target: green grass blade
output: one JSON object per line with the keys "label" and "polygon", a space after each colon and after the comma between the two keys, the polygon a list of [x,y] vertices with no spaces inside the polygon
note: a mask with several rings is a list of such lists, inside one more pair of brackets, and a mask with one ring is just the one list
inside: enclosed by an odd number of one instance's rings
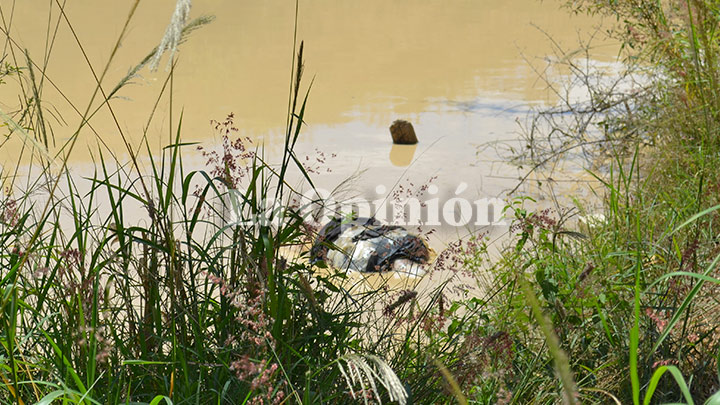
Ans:
{"label": "green grass blade", "polygon": [[688,405],[693,405],[694,403],[688,387],[680,371],[677,367],[670,365],[672,366],[661,366],[655,371],[649,383],[647,392],[643,402],[644,405],[648,405],[651,403],[654,392],[661,378],[665,372],[670,372],[678,385]]}

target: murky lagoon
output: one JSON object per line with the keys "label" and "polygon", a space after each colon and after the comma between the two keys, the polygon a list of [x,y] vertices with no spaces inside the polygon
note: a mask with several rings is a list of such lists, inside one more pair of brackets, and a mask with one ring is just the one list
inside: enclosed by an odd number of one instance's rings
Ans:
{"label": "murky lagoon", "polygon": [[[568,73],[549,65],[547,60],[558,57],[552,41],[567,51],[579,49],[581,42],[596,34],[601,21],[582,16],[570,16],[558,2],[527,0],[353,2],[306,0],[299,2],[297,39],[305,42],[305,90],[312,84],[297,154],[311,162],[324,155],[313,178],[318,187],[330,191],[349,178],[353,181],[334,197],[385,200],[400,188],[411,189],[431,182],[440,201],[456,197],[472,201],[481,198],[501,198],[517,181],[518,171],[504,163],[493,148],[480,147],[497,142],[516,142],[519,125],[533,106],[550,105],[557,101],[540,74],[560,80]],[[156,152],[171,142],[182,113],[182,142],[199,142],[209,148],[221,141],[209,123],[233,113],[239,136],[249,136],[255,144],[263,144],[270,159],[282,153],[293,48],[294,2],[272,0],[230,1],[195,1],[191,16],[215,15],[215,21],[193,33],[181,48],[170,90],[159,96],[168,76],[164,59],[158,72],[142,70],[132,86],[123,89],[112,102],[117,124],[104,107],[90,121],[91,128],[85,128],[70,160],[78,176],[92,169],[97,147],[125,162],[128,158],[119,134],[120,130],[137,149],[145,132]],[[3,23],[14,39],[46,73],[42,100],[56,112],[49,120],[55,138],[50,151],[55,154],[80,124],[78,111],[85,108],[96,84],[76,40],[54,3],[16,3],[13,19]],[[107,62],[131,6],[131,1],[101,2],[81,0],[68,3],[65,12],[96,74]],[[175,4],[172,0],[142,2],[104,82],[111,89],[161,38]],[[396,118],[411,121],[420,141],[416,146],[392,146],[388,127]],[[613,62],[618,48],[611,43],[595,41],[591,56],[600,63]],[[13,168],[22,147],[17,137],[3,146],[2,165]],[[11,82],[0,96],[0,109],[9,113],[20,108]],[[432,242],[439,250],[447,240],[463,235],[466,229],[450,226]],[[188,162],[202,169],[203,158],[187,147]],[[2,9],[10,10],[12,1],[1,0]]]}

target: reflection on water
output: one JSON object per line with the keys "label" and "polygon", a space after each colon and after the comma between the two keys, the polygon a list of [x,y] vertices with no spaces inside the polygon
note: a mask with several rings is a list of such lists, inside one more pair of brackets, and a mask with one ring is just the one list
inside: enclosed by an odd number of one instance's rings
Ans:
{"label": "reflection on water", "polygon": [[395,166],[404,167],[410,165],[413,159],[415,152],[417,148],[417,144],[411,145],[403,145],[393,144],[390,151],[390,159],[391,163]]}

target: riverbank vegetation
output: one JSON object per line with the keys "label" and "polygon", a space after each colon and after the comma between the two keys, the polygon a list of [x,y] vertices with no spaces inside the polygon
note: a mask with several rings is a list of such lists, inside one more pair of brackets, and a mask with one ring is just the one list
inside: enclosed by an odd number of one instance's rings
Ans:
{"label": "riverbank vegetation", "polygon": [[[542,137],[528,131],[526,163],[535,167],[579,150],[592,157],[593,174],[601,181],[604,212],[585,216],[580,236],[563,229],[568,220],[563,211],[533,212],[514,210],[517,220],[514,247],[493,270],[511,285],[494,314],[515,339],[517,375],[509,388],[521,403],[555,401],[561,389],[564,402],[631,403],[715,403],[719,387],[717,294],[718,276],[717,212],[718,152],[718,12],[718,3],[706,1],[628,2],[574,1],[569,4],[575,11],[602,14],[617,23],[611,34],[623,42],[627,64],[640,86],[622,86],[628,77],[602,85],[586,80],[591,95],[587,103],[568,104],[540,115],[533,128],[552,128]],[[569,112],[574,117],[569,120],[554,119]]]}
{"label": "riverbank vegetation", "polygon": [[[161,151],[153,151],[146,132],[147,163],[137,157],[137,145],[126,144],[130,163],[114,161],[107,150],[97,150],[93,174],[77,177],[66,169],[81,130],[99,109],[110,110],[130,78],[156,57],[157,48],[118,85],[103,80],[115,52],[95,77],[97,85],[89,105],[76,108],[82,122],[57,158],[47,152],[54,139],[46,120],[52,110],[42,102],[46,62],[21,51],[10,37],[0,76],[0,89],[12,80],[21,86],[19,109],[1,112],[8,139],[22,137],[33,151],[30,182],[17,182],[28,162],[1,168],[5,188],[0,205],[0,403],[379,403],[668,403],[719,403],[718,290],[718,210],[720,187],[718,37],[720,6],[709,0],[653,2],[585,0],[568,4],[576,12],[601,13],[619,22],[613,34],[626,45],[627,65],[643,68],[640,88],[589,86],[590,101],[537,115],[547,117],[572,114],[577,120],[539,123],[535,130],[550,129],[549,135],[527,137],[529,154],[515,157],[533,169],[579,149],[592,158],[594,174],[601,183],[604,212],[586,213],[581,227],[566,209],[532,211],[532,200],[518,195],[504,212],[513,219],[507,248],[491,262],[483,238],[459,241],[439,254],[434,266],[463,280],[494,280],[479,286],[442,283],[427,291],[356,288],[348,276],[309,264],[303,254],[316,233],[297,209],[307,203],[288,180],[293,172],[312,185],[312,176],[292,149],[301,133],[310,88],[303,80],[302,42],[295,47],[283,154],[279,164],[266,162],[262,149],[239,137],[231,115],[212,124],[222,143],[217,149],[202,144],[207,169],[190,171],[182,158],[191,146],[182,142],[182,114],[171,117],[173,137]],[[172,68],[157,99],[171,97]],[[209,21],[202,19],[187,23],[184,34]]]}

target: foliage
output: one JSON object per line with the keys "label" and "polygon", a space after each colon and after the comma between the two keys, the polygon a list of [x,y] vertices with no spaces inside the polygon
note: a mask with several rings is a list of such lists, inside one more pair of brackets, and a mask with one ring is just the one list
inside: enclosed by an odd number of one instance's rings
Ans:
{"label": "foliage", "polygon": [[[515,159],[535,170],[578,148],[596,164],[593,173],[603,186],[605,209],[601,216],[577,208],[537,209],[532,198],[516,197],[505,212],[514,218],[507,249],[491,260],[483,236],[452,243],[435,261],[435,271],[452,275],[428,291],[358,287],[345,273],[310,265],[303,255],[316,233],[298,210],[305,203],[287,179],[297,174],[312,186],[311,172],[293,152],[304,122],[309,88],[302,89],[303,45],[294,46],[292,83],[281,164],[266,163],[263,150],[238,137],[232,115],[212,125],[223,141],[217,150],[202,146],[208,170],[189,171],[182,157],[191,146],[182,142],[182,116],[174,122],[174,137],[162,151],[153,151],[145,137],[149,165],[141,167],[135,148],[124,139],[131,162],[119,162],[99,149],[93,175],[80,179],[71,175],[67,165],[81,130],[102,107],[112,111],[112,101],[141,69],[159,55],[157,47],[107,94],[103,89],[105,74],[126,31],[122,31],[86,109],[76,108],[83,120],[57,159],[49,156],[48,147],[54,140],[42,94],[43,69],[27,52],[1,57],[0,84],[12,80],[23,83],[22,109],[1,115],[11,137],[21,137],[36,149],[32,166],[42,170],[27,186],[19,187],[9,169],[0,174],[9,185],[0,203],[0,403],[295,403],[396,402],[403,403],[636,403],[718,401],[718,226],[720,147],[718,132],[717,24],[720,6],[709,0],[647,2],[582,0],[567,3],[576,11],[615,16],[619,28],[612,33],[626,44],[628,65],[653,71],[655,77],[630,92],[618,86],[591,89],[590,104],[576,105],[567,100],[562,107],[539,113],[527,133],[527,146]],[[204,18],[184,25],[183,36],[210,20]],[[172,68],[165,81],[172,88]],[[481,284],[489,272],[493,283]],[[572,121],[555,120],[571,113]]]}
{"label": "foliage", "polygon": [[[141,146],[147,153],[148,165],[142,165],[135,145],[131,145],[121,127],[116,128],[127,148],[129,162],[118,161],[116,151],[97,150],[93,174],[80,178],[72,174],[68,164],[81,131],[102,107],[114,114],[113,101],[138,73],[165,50],[165,46],[154,49],[107,93],[103,79],[126,32],[122,31],[98,80],[90,102],[85,109],[75,107],[82,121],[63,148],[61,158],[52,157],[48,147],[57,141],[46,117],[49,113],[42,94],[43,67],[26,52],[24,61],[13,59],[1,78],[22,82],[21,109],[2,115],[8,129],[7,139],[19,137],[33,146],[31,160],[19,156],[15,170],[40,168],[39,176],[28,175],[24,186],[10,169],[1,174],[8,185],[0,202],[0,400],[4,403],[213,403],[344,403],[360,398],[403,403],[448,401],[441,364],[457,364],[457,352],[465,343],[464,336],[478,334],[468,323],[485,305],[480,299],[445,303],[445,283],[428,292],[403,291],[393,300],[393,291],[354,285],[343,272],[309,265],[304,252],[315,236],[315,229],[300,215],[299,206],[307,204],[288,181],[291,174],[298,175],[312,186],[312,178],[293,150],[302,129],[309,88],[302,89],[303,45],[294,44],[292,83],[283,155],[279,165],[266,162],[263,150],[238,137],[233,115],[211,124],[222,142],[218,149],[182,142],[182,115],[174,122],[174,135],[160,152],[151,149],[147,128]],[[183,158],[193,146],[207,160],[207,170],[190,171]],[[175,62],[171,54],[170,68],[158,98],[171,97]],[[182,27],[182,36],[212,19],[203,16]],[[475,249],[472,263],[479,264],[481,253]],[[463,263],[448,256],[456,270]],[[73,27],[68,18],[57,22]],[[125,27],[133,17],[135,2]],[[465,362],[468,375],[473,364]]]}
{"label": "foliage", "polygon": [[[577,389],[575,396],[583,403],[648,403],[716,401],[718,388],[717,271],[716,219],[718,166],[717,99],[718,4],[710,1],[585,1],[567,2],[577,12],[590,12],[614,17],[618,24],[611,34],[624,43],[629,76],[653,72],[638,81],[643,86],[624,88],[614,81],[608,86],[594,87],[586,74],[575,75],[589,87],[590,102],[576,105],[569,98],[562,107],[539,113],[526,134],[526,147],[516,158],[533,171],[582,150],[603,190],[605,207],[603,214],[584,212],[582,206],[533,211],[533,201],[520,198],[507,210],[515,216],[511,246],[494,268],[500,282],[509,284],[493,307],[489,322],[505,325],[517,349],[514,357],[523,378],[509,384],[515,403],[573,402],[559,388],[567,388],[566,366],[570,367]],[[554,325],[550,331],[543,329],[544,316]],[[553,349],[556,337],[562,350]],[[571,120],[555,119],[569,113]],[[544,315],[538,317],[536,305],[540,306]],[[538,356],[523,356],[523,350]]]}

